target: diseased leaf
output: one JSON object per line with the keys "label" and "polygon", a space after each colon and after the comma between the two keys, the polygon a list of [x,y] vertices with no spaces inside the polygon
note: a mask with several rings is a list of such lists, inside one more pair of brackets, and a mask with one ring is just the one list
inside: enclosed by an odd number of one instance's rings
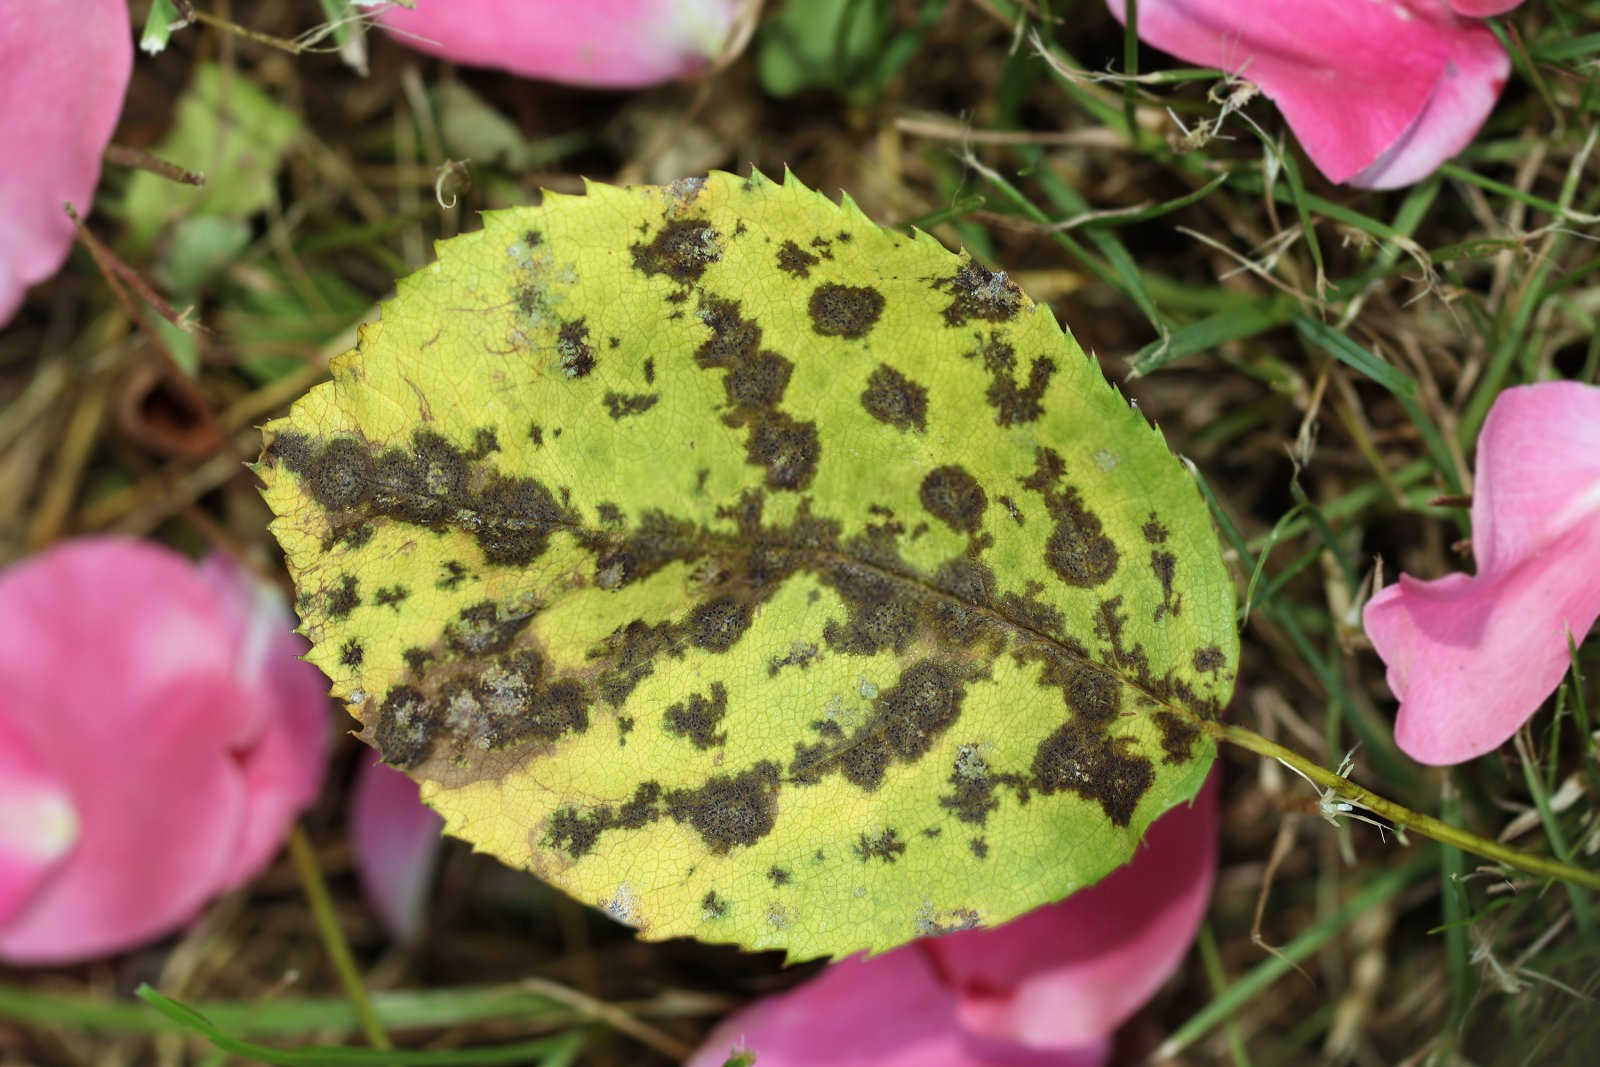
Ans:
{"label": "diseased leaf", "polygon": [[606,188],[485,216],[483,230],[441,244],[438,262],[410,277],[323,384],[274,425],[259,469],[295,579],[312,654],[387,761],[411,772],[454,833],[658,938],[685,935],[808,956],[886,949],[919,935],[1001,921],[1093,882],[1128,859],[1149,822],[1198,790],[1215,753],[1199,726],[1230,696],[1237,654],[1231,589],[1203,503],[1187,473],[1051,317],[1010,283],[928,238],[889,232],[797,183],[717,174],[667,187]]}

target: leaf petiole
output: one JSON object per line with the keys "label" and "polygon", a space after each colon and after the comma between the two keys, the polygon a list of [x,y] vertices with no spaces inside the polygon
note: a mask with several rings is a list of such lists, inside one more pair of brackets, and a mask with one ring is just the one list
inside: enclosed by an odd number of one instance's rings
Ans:
{"label": "leaf petiole", "polygon": [[1279,760],[1311,781],[1345,801],[1363,808],[1404,829],[1534,876],[1554,879],[1600,891],[1600,873],[1554,859],[1525,853],[1471,833],[1430,816],[1414,811],[1374,793],[1323,767],[1306,757],[1244,727],[1204,721],[1202,728],[1215,740],[1228,742],[1268,758]]}

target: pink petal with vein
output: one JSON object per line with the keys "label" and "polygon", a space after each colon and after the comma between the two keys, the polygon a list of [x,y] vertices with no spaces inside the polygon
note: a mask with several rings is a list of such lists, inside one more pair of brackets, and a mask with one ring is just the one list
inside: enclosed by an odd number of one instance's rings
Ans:
{"label": "pink petal with vein", "polygon": [[[1332,181],[1387,187],[1425,175],[1464,146],[1485,120],[1509,69],[1502,49],[1486,26],[1457,16],[1439,0],[1143,0],[1139,6],[1138,34],[1146,43],[1188,61],[1239,73],[1277,103],[1311,160]],[[1125,0],[1107,0],[1114,16],[1125,21]]]}
{"label": "pink petal with vein", "polygon": [[70,201],[82,217],[89,215],[104,152],[121,109],[132,68],[132,34],[125,0],[78,0],[74,2],[0,3],[0,101],[0,145],[4,146],[0,172],[0,320],[0,326],[10,319],[30,286],[54,274],[68,254],[76,232],[61,206]]}
{"label": "pink petal with vein", "polygon": [[[180,555],[147,543],[109,536],[67,542],[0,573],[0,715],[69,794],[78,825],[77,841],[18,911],[0,925],[0,958],[22,963],[66,962],[115,952],[169,932],[188,921],[207,900],[262,864],[271,853],[254,844],[263,812],[272,811],[271,841],[280,841],[293,812],[259,798],[264,783],[246,771],[262,743],[286,729],[267,712],[276,699],[267,683],[240,671],[242,623],[199,571]],[[320,766],[321,738],[295,758]],[[298,769],[295,796],[304,804],[306,771]],[[241,854],[253,848],[253,865],[246,871]],[[318,708],[326,708],[325,692],[317,691]],[[295,671],[315,671],[293,660]]]}
{"label": "pink petal with vein", "polygon": [[443,819],[419,800],[417,784],[403,774],[374,759],[360,767],[355,784],[350,819],[351,844],[364,890],[381,920],[397,940],[408,943],[418,940],[424,925],[426,901],[440,845]]}
{"label": "pink petal with vein", "polygon": [[819,977],[785,994],[759,1000],[720,1025],[689,1062],[688,1067],[719,1067],[733,1048],[752,1048],[761,1067],[869,1067],[973,1067],[990,1064],[1017,1067],[1097,1067],[1109,1058],[1112,1032],[1167,979],[1186,953],[1209,899],[1216,863],[1216,784],[1210,781],[1193,804],[1173,809],[1153,824],[1133,862],[1098,885],[997,928],[927,938],[874,958],[851,957],[829,966]]}
{"label": "pink petal with vein", "polygon": [[417,0],[414,11],[390,6],[379,16],[382,23],[400,42],[460,64],[499,68],[530,77],[593,87],[626,88],[647,85],[679,77],[705,66],[721,49],[733,23],[739,0]]}
{"label": "pink petal with vein", "polygon": [[1479,756],[1505,743],[1554,691],[1570,665],[1568,635],[1579,644],[1600,615],[1600,388],[1573,382],[1554,382],[1505,390],[1491,410],[1480,436],[1472,513],[1477,575],[1456,574],[1425,583],[1406,575],[1374,596],[1364,611],[1365,629],[1386,665],[1389,685],[1400,701],[1395,740],[1402,750],[1425,764],[1452,764]]}

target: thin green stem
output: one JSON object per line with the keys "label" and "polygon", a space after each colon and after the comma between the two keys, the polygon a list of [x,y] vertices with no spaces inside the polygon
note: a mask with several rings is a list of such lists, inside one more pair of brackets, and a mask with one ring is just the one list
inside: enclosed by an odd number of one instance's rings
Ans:
{"label": "thin green stem", "polygon": [[1277,759],[1343,800],[1356,804],[1400,827],[1537,877],[1549,878],[1592,889],[1600,889],[1600,871],[1589,870],[1558,860],[1524,853],[1450,825],[1436,818],[1414,811],[1374,793],[1328,770],[1306,757],[1243,727],[1205,722],[1202,727],[1215,739],[1229,742],[1268,758]]}
{"label": "thin green stem", "polygon": [[368,1041],[375,1049],[386,1050],[393,1047],[370,1001],[364,983],[339,924],[310,840],[303,827],[297,823],[289,835],[289,851],[323,942],[332,964],[359,1019]]}

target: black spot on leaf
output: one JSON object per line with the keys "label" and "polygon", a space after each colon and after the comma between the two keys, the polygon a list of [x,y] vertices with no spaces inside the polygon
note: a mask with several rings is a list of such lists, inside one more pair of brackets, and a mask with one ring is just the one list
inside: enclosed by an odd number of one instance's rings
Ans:
{"label": "black spot on leaf", "polygon": [[886,364],[881,364],[872,373],[860,398],[862,406],[873,418],[902,430],[926,431],[927,389]]}
{"label": "black spot on leaf", "polygon": [[592,372],[596,363],[593,347],[589,342],[589,332],[584,319],[579,319],[563,323],[558,333],[556,347],[558,359],[563,372],[569,378],[584,378]]}
{"label": "black spot on leaf", "polygon": [[1124,753],[1127,743],[1108,737],[1103,731],[1069,723],[1060,727],[1039,743],[1032,766],[1034,786],[1044,795],[1070,791],[1099,804],[1115,826],[1128,826],[1138,804],[1154,780],[1154,769],[1148,758]]}
{"label": "black spot on leaf", "polygon": [[625,394],[609,391],[603,396],[603,403],[610,417],[614,420],[619,420],[629,416],[641,414],[652,408],[659,400],[659,395],[655,393],[633,394]]}
{"label": "black spot on leaf", "polygon": [[1037,420],[1043,413],[1042,399],[1058,367],[1049,356],[1036,356],[1031,360],[1026,385],[1019,384],[1015,377],[1016,359],[1014,347],[991,334],[989,341],[976,350],[966,353],[967,358],[979,358],[990,375],[991,381],[984,398],[996,411],[995,421],[998,426],[1009,426],[1030,423]]}
{"label": "black spot on leaf", "polygon": [[817,256],[807,252],[791,240],[785,240],[781,246],[777,255],[777,264],[779,269],[798,278],[807,278],[811,267],[815,266],[820,261]]}
{"label": "black spot on leaf", "polygon": [[727,733],[717,733],[716,729],[723,719],[727,708],[727,691],[722,682],[713,682],[708,696],[692,693],[686,701],[675,703],[667,708],[664,718],[666,728],[670,733],[690,740],[696,748],[704,750],[726,743]]}
{"label": "black spot on leaf", "polygon": [[727,855],[733,848],[754,844],[771,832],[776,820],[780,768],[774,762],[762,761],[736,775],[715,775],[699,788],[674,790],[666,793],[665,810],[670,817],[693,828],[714,855]]}
{"label": "black spot on leaf", "polygon": [[884,308],[884,298],[878,290],[870,287],[845,286],[826,282],[813,291],[808,307],[813,329],[819,335],[855,340],[864,337],[877,322]]}
{"label": "black spot on leaf", "polygon": [[1020,289],[1003,273],[991,272],[975,263],[969,262],[962,265],[954,275],[934,282],[934,287],[950,294],[952,303],[942,312],[947,325],[958,326],[973,318],[993,322],[1007,321],[1015,317],[1022,306],[1024,297]]}
{"label": "black spot on leaf", "polygon": [[721,259],[720,236],[710,224],[701,219],[680,219],[668,222],[648,245],[637,243],[631,246],[634,268],[648,276],[664,275],[677,283],[690,283],[698,280],[708,266]]}
{"label": "black spot on leaf", "polygon": [[970,473],[958,465],[946,465],[934,469],[923,480],[920,491],[920,497],[923,508],[957,532],[974,533],[980,528],[987,503],[987,497],[982,487]]}
{"label": "black spot on leaf", "polygon": [[858,858],[864,863],[875,858],[885,863],[894,863],[906,850],[906,844],[900,840],[896,829],[889,828],[874,835],[860,834],[854,849]]}
{"label": "black spot on leaf", "polygon": [[1070,585],[1087,588],[1102,584],[1113,576],[1119,563],[1117,546],[1105,535],[1099,518],[1085,507],[1076,488],[1062,483],[1066,470],[1059,454],[1046,447],[1036,449],[1034,473],[1022,481],[1023,485],[1041,495],[1055,524],[1043,550],[1045,562],[1062,580]]}

